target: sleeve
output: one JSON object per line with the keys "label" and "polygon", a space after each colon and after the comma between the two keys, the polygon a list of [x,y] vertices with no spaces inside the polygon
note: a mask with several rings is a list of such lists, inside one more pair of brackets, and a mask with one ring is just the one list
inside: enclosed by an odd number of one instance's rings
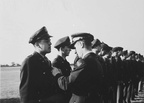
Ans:
{"label": "sleeve", "polygon": [[22,64],[20,74],[20,89],[25,85],[27,78],[28,73],[26,65],[26,59]]}
{"label": "sleeve", "polygon": [[28,83],[29,79],[28,78],[29,72],[27,66],[27,58],[22,64],[20,72],[20,83],[19,88],[20,96],[24,98],[27,98],[28,90]]}
{"label": "sleeve", "polygon": [[61,89],[66,90],[67,90],[68,85],[74,83],[77,78],[81,72],[82,72],[84,68],[83,68],[85,64],[84,63],[83,61],[80,61],[81,63],[80,62],[78,68],[77,66],[75,70],[71,72],[69,76],[65,77],[67,76],[60,75],[62,76],[58,75],[57,73],[57,76],[59,76],[58,79],[58,84]]}
{"label": "sleeve", "polygon": [[41,82],[40,76],[39,69],[36,68],[40,68],[39,65],[39,63],[32,60],[30,59],[32,58],[27,58],[23,63],[21,68],[20,77],[21,81],[20,86],[20,88],[28,88],[26,87],[33,88],[30,90],[34,89],[33,86],[40,86]]}
{"label": "sleeve", "polygon": [[60,60],[57,58],[56,57],[52,63],[52,66],[57,68],[61,67],[61,63],[62,64]]}

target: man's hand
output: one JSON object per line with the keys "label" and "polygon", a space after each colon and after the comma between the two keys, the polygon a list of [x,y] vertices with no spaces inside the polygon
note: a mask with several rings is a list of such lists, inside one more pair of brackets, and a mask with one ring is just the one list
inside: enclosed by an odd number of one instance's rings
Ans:
{"label": "man's hand", "polygon": [[55,67],[53,67],[52,72],[53,75],[55,76],[60,73],[61,75],[61,70]]}

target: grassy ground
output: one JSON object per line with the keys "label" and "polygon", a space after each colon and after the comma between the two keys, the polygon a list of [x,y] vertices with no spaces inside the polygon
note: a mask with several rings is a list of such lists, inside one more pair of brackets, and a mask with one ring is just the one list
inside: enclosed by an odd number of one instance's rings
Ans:
{"label": "grassy ground", "polygon": [[0,103],[20,103],[20,99],[18,98],[9,98],[5,99],[0,99]]}
{"label": "grassy ground", "polygon": [[19,96],[19,90],[20,76],[19,77],[20,71],[19,67],[1,67],[0,70],[0,103],[20,103]]}

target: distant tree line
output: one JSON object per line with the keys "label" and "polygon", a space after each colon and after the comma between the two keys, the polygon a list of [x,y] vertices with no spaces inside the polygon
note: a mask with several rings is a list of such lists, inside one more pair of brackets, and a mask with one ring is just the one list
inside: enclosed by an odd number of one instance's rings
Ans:
{"label": "distant tree line", "polygon": [[21,66],[19,63],[11,62],[11,64],[1,64],[0,66],[3,67],[14,67]]}

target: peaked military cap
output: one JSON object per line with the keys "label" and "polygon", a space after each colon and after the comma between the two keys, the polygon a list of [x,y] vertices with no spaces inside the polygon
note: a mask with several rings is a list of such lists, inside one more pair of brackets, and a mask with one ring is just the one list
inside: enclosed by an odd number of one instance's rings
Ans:
{"label": "peaked military cap", "polygon": [[74,46],[77,41],[82,40],[86,40],[92,42],[94,40],[94,36],[92,34],[88,33],[78,33],[71,35],[72,39],[72,44],[70,46],[71,49],[75,49]]}
{"label": "peaked military cap", "polygon": [[130,56],[136,53],[134,52],[136,51],[130,51],[128,55]]}
{"label": "peaked military cap", "polygon": [[29,42],[30,43],[34,44],[36,42],[39,40],[46,39],[46,40],[51,37],[53,36],[49,35],[47,30],[45,26],[42,27],[42,28],[37,31],[30,37]]}
{"label": "peaked military cap", "polygon": [[54,46],[54,47],[58,49],[59,48],[63,46],[70,46],[71,43],[70,42],[69,36],[65,36],[67,37],[60,38],[56,43]]}
{"label": "peaked military cap", "polygon": [[94,48],[100,45],[101,43],[99,39],[94,39],[92,42],[92,48]]}
{"label": "peaked military cap", "polygon": [[108,52],[113,49],[111,48],[113,47],[111,47],[104,43],[101,44],[101,49]]}
{"label": "peaked military cap", "polygon": [[124,49],[121,47],[114,47],[112,50],[113,52],[122,51]]}

